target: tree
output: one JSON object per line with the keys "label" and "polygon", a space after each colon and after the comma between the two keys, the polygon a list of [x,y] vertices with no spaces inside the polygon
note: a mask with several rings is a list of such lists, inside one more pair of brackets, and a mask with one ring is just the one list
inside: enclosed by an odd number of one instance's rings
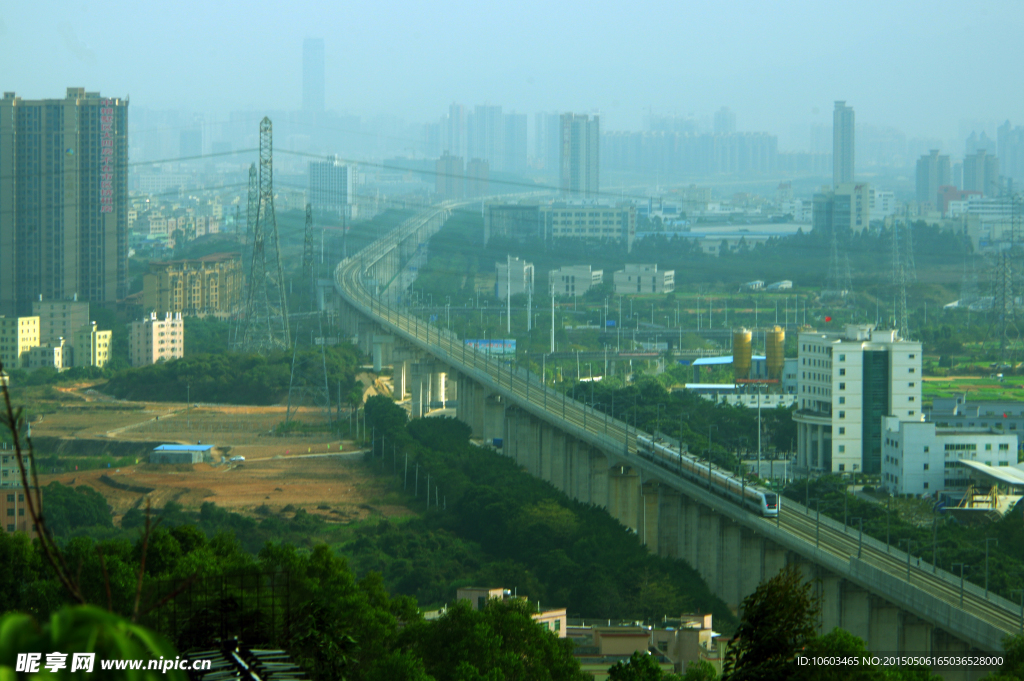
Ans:
{"label": "tree", "polygon": [[663,674],[655,657],[646,651],[635,651],[627,661],[619,661],[609,669],[608,681],[667,681],[680,678],[673,674]]}
{"label": "tree", "polygon": [[718,677],[717,671],[711,663],[705,660],[700,660],[693,663],[687,664],[685,672],[682,677],[682,681],[717,681]]}
{"label": "tree", "polygon": [[723,679],[730,681],[781,681],[792,678],[797,670],[795,656],[815,635],[815,625],[819,611],[818,599],[813,596],[811,584],[804,581],[798,567],[789,565],[771,579],[761,584],[743,603],[743,617],[724,662]]}
{"label": "tree", "polygon": [[578,663],[572,655],[572,642],[559,638],[532,619],[533,609],[525,600],[514,599],[509,601],[491,600],[483,610],[473,610],[468,602],[461,601],[452,606],[438,621],[410,626],[403,634],[400,644],[407,646],[423,660],[426,672],[439,681],[513,680],[534,681],[585,681],[591,677],[581,671]]}

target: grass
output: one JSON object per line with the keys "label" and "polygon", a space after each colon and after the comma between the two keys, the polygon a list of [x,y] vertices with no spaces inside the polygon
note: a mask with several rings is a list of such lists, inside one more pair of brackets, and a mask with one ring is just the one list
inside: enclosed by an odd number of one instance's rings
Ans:
{"label": "grass", "polygon": [[1024,377],[1008,376],[1002,380],[990,378],[964,377],[948,377],[923,381],[922,387],[922,396],[926,403],[937,397],[942,398],[952,397],[957,393],[967,393],[968,400],[1001,401],[1024,401]]}

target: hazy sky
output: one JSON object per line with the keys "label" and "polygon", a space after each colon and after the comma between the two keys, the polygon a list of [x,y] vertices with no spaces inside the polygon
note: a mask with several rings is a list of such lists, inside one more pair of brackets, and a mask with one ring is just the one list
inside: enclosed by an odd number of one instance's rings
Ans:
{"label": "hazy sky", "polygon": [[855,108],[858,124],[894,125],[910,136],[956,136],[961,119],[1024,121],[1020,36],[1024,34],[1024,3],[1019,0],[926,1],[648,2],[615,3],[571,0],[316,2],[242,2],[238,0],[118,1],[3,0],[0,9],[0,87],[28,98],[59,97],[72,85],[113,95],[130,95],[132,104],[149,108],[181,108],[219,113],[246,108],[299,108],[303,38],[325,39],[328,108],[363,115],[393,114],[414,122],[436,120],[451,102],[490,103],[528,113],[540,110],[600,111],[603,129],[641,129],[643,112],[710,114],[724,104],[736,111],[739,130],[765,130],[785,135],[797,124],[831,124],[832,101],[842,98]]}

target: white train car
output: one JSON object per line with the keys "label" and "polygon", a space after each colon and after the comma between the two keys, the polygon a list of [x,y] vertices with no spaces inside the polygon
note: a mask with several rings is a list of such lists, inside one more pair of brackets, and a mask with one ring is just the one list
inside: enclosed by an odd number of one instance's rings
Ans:
{"label": "white train car", "polygon": [[646,436],[638,436],[636,440],[638,454],[679,475],[694,483],[705,486],[729,500],[763,516],[778,516],[780,502],[779,495],[767,489],[746,484],[741,480],[715,467],[709,468],[708,464],[686,454],[680,455],[679,451],[656,441]]}

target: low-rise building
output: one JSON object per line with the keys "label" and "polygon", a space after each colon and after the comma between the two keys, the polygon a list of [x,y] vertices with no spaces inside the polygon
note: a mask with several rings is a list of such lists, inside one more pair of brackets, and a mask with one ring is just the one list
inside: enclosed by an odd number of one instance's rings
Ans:
{"label": "low-rise building", "polygon": [[65,348],[63,339],[59,339],[58,344],[52,346],[48,345],[38,346],[34,347],[29,350],[28,361],[28,368],[32,370],[40,368],[52,368],[59,371],[67,366],[64,361],[64,354]]}
{"label": "low-rise building", "polygon": [[593,200],[581,201],[558,201],[547,204],[515,203],[493,203],[486,206],[484,212],[484,239],[485,245],[494,236],[523,240],[532,238],[555,239],[572,239],[584,241],[610,241],[622,244],[630,252],[636,235],[637,210],[634,204],[625,202],[615,204]]}
{"label": "low-rise building", "polygon": [[157,446],[150,454],[150,463],[157,464],[192,464],[201,463],[209,458],[213,449],[213,445],[185,445],[174,443]]}
{"label": "low-rise building", "polygon": [[109,361],[112,336],[112,330],[98,330],[94,321],[83,326],[74,333],[74,345],[77,350],[74,361],[74,367],[85,367],[89,366],[102,367]]}
{"label": "low-rise building", "polygon": [[129,358],[131,366],[136,367],[182,358],[184,354],[184,324],[181,313],[166,313],[162,319],[153,311],[148,318],[131,323],[129,330]]}
{"label": "low-rise building", "polygon": [[533,291],[534,283],[534,265],[517,257],[512,257],[503,262],[495,262],[497,276],[496,289],[496,296],[499,300],[503,300],[509,295],[525,294]]}
{"label": "low-rise building", "polygon": [[[457,600],[467,600],[473,610],[483,610],[490,600],[506,600],[514,598],[521,598],[526,601],[526,597],[516,597],[511,590],[502,588],[484,587],[462,587],[457,590]],[[543,609],[538,602],[538,612],[532,615],[533,620],[539,623],[560,638],[565,638],[567,634],[567,613],[565,608]]]}
{"label": "low-rise building", "polygon": [[22,317],[12,317],[0,316],[0,360],[6,368],[28,368],[30,348],[40,346],[40,325],[38,316]]}
{"label": "low-rise building", "polygon": [[550,295],[580,296],[585,294],[591,287],[598,286],[603,282],[603,270],[593,270],[590,265],[577,265],[573,266],[564,266],[556,270],[548,271],[549,291]]}
{"label": "low-rise building", "polygon": [[33,300],[32,311],[40,319],[40,345],[52,347],[63,345],[62,358],[64,368],[74,366],[73,344],[75,332],[90,322],[90,308],[88,302],[75,300]]}
{"label": "low-rise building", "polygon": [[626,264],[624,269],[614,273],[613,278],[615,293],[621,295],[648,293],[669,293],[674,291],[674,270],[663,270],[659,272],[657,264]]}
{"label": "low-rise building", "polygon": [[1018,438],[1016,434],[1002,433],[993,428],[954,429],[937,428],[935,423],[902,421],[895,417],[884,417],[882,476],[882,485],[894,494],[931,495],[941,491],[964,492],[969,484],[969,469],[958,464],[960,460],[972,461],[995,467],[1006,467],[1017,465]]}
{"label": "low-rise building", "polygon": [[[6,450],[0,457],[0,530],[11,533],[16,532],[29,532],[32,537],[36,537],[35,526],[31,521],[27,506],[25,489],[22,484],[22,479],[16,456],[12,450]],[[27,470],[28,478],[31,481],[31,470]],[[25,464],[28,465],[28,459],[24,458]]]}

